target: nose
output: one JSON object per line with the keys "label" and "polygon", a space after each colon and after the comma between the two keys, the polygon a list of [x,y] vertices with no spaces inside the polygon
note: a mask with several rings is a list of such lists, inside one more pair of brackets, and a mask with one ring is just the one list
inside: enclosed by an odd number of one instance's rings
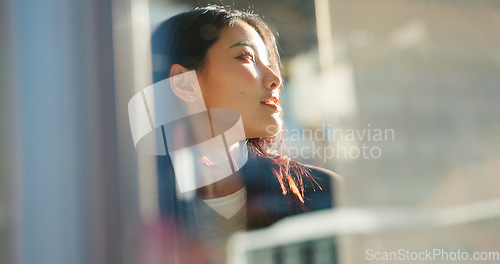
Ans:
{"label": "nose", "polygon": [[269,66],[265,65],[264,67],[265,71],[264,82],[264,86],[268,89],[273,90],[278,88],[281,87],[282,83],[281,77],[270,68]]}

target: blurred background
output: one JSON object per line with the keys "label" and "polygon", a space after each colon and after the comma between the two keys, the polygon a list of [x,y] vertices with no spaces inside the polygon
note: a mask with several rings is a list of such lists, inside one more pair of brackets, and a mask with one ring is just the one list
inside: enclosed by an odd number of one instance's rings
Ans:
{"label": "blurred background", "polygon": [[[413,251],[438,248],[445,251],[500,252],[500,120],[500,2],[493,0],[387,0],[383,1],[341,0],[234,0],[223,2],[259,13],[277,34],[282,53],[285,88],[283,100],[287,131],[285,138],[289,150],[301,161],[333,170],[343,177],[345,186],[334,190],[337,209],[297,217],[263,230],[241,234],[234,237],[231,253],[233,263],[367,263],[366,250],[391,251],[403,248]],[[130,132],[127,101],[150,82],[148,43],[151,29],[158,23],[177,13],[218,1],[102,0],[65,0],[25,1],[8,0],[0,2],[0,108],[0,263],[135,263],[143,227],[153,223],[158,213],[158,195],[153,159],[137,155]],[[469,263],[498,263],[500,259],[484,260]]]}

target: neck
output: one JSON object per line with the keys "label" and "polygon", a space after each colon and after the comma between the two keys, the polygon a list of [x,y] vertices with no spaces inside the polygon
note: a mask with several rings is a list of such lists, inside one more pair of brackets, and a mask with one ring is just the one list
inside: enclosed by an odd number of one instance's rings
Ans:
{"label": "neck", "polygon": [[[231,161],[225,160],[232,163],[235,172],[227,177],[219,181],[215,182],[211,184],[198,189],[197,192],[198,197],[205,199],[216,198],[229,195],[239,190],[244,187],[243,176],[239,170],[244,164],[242,161],[242,157],[248,155],[247,150],[246,144],[241,144],[237,142],[227,147],[230,153],[230,157]],[[212,162],[210,161],[204,161],[207,162]]]}
{"label": "neck", "polygon": [[229,195],[234,193],[244,187],[244,183],[241,173],[237,172],[232,175],[223,179],[223,180],[214,183],[201,188],[197,189],[197,196],[202,199],[208,199],[217,198]]}

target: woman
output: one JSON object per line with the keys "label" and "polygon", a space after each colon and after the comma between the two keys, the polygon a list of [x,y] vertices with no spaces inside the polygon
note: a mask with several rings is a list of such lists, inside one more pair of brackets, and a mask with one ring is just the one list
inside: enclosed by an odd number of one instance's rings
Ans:
{"label": "woman", "polygon": [[[184,229],[190,230],[205,240],[210,241],[211,246],[222,255],[228,236],[237,231],[266,227],[284,217],[308,211],[332,207],[331,185],[336,175],[330,171],[300,164],[277,152],[280,145],[283,131],[282,112],[280,105],[280,97],[283,86],[280,70],[280,59],[274,37],[269,28],[257,15],[219,6],[208,6],[174,16],[157,27],[152,37],[154,83],[195,70],[206,108],[230,108],[238,111],[243,122],[249,156],[246,164],[231,176],[197,189],[195,195],[190,198],[182,197],[176,189],[175,174],[170,156],[158,156],[159,199],[162,215],[183,225]],[[173,92],[182,100],[193,99],[192,91],[180,89]],[[204,160],[206,166],[214,166],[210,160]]]}

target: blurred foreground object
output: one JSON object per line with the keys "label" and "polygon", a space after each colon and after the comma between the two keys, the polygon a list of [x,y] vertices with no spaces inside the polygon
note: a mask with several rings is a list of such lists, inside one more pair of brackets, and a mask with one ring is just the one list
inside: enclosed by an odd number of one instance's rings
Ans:
{"label": "blurred foreground object", "polygon": [[[366,261],[376,261],[374,252],[385,252],[403,250],[405,254],[399,255],[400,259],[392,259],[383,263],[401,263],[403,257],[412,260],[413,252],[432,251],[431,259],[427,256],[428,263],[434,259],[440,263],[456,263],[457,259],[453,259],[454,253],[460,252],[470,260],[479,263],[498,263],[500,259],[500,251],[497,246],[500,242],[497,232],[491,232],[500,228],[500,199],[492,200],[434,210],[382,209],[343,208],[296,216],[283,220],[268,228],[255,231],[237,233],[232,237],[228,251],[229,263],[236,264],[265,263],[271,264],[278,263],[288,264],[295,263],[322,264],[347,263],[369,263]],[[473,257],[484,258],[477,260]],[[483,259],[489,254],[488,259]]]}

